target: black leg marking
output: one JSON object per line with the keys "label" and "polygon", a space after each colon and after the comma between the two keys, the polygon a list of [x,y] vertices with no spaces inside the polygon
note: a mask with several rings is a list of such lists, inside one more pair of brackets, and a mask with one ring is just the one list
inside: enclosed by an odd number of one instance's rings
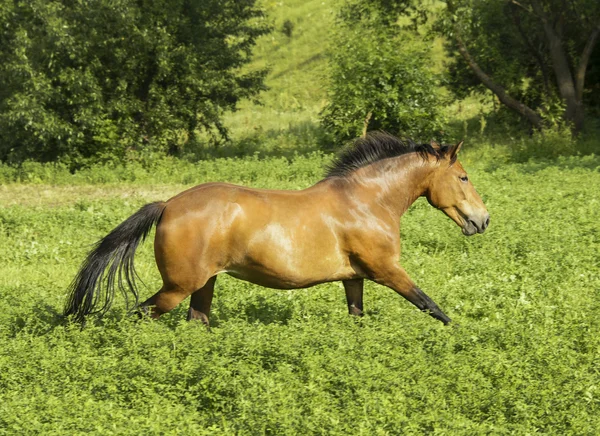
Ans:
{"label": "black leg marking", "polygon": [[345,290],[349,314],[356,316],[363,316],[363,286],[364,282],[363,279],[357,279],[355,280],[347,280],[343,281],[343,283]]}
{"label": "black leg marking", "polygon": [[426,295],[421,289],[415,286],[412,289],[416,298],[413,303],[421,310],[427,313],[431,316],[441,321],[446,325],[450,323],[451,319],[446,315],[442,311],[433,300]]}

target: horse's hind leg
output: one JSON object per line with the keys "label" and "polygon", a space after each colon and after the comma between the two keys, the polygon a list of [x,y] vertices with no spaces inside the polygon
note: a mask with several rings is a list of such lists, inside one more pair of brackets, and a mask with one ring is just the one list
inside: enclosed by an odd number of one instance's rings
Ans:
{"label": "horse's hind leg", "polygon": [[363,279],[357,279],[353,280],[347,280],[343,281],[343,283],[345,290],[349,313],[351,315],[359,316],[363,316]]}
{"label": "horse's hind leg", "polygon": [[176,285],[167,286],[166,283],[157,293],[140,304],[139,311],[145,314],[149,314],[152,318],[157,319],[163,314],[169,312],[188,296],[192,292]]}
{"label": "horse's hind leg", "polygon": [[214,293],[214,288],[216,280],[216,276],[212,276],[204,286],[193,293],[190,300],[190,306],[188,311],[187,320],[201,320],[208,328],[209,324],[209,318],[211,305]]}
{"label": "horse's hind leg", "polygon": [[169,283],[168,281],[165,281],[162,288],[155,294],[140,305],[140,312],[147,313],[154,319],[158,318],[163,314],[168,312],[174,308],[186,298],[192,294],[195,290],[203,288],[209,280],[200,278],[201,279],[188,283],[182,283],[181,285]]}

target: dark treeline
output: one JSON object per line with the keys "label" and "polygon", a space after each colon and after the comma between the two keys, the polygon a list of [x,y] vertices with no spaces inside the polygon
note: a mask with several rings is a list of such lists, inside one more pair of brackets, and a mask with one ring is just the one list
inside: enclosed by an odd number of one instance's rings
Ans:
{"label": "dark treeline", "polygon": [[[586,118],[597,118],[600,105],[600,2],[596,0],[496,0],[445,0],[441,4],[417,0],[347,0],[339,15],[330,106],[325,111],[325,125],[341,137],[351,137],[359,134],[366,124],[374,128],[440,135],[440,106],[475,92],[493,93],[500,106],[513,117],[539,131],[550,128],[566,129],[577,135],[584,127]],[[432,68],[431,46],[436,37],[444,38],[447,63],[440,69]],[[450,99],[445,99],[438,91],[441,82],[451,91]]]}

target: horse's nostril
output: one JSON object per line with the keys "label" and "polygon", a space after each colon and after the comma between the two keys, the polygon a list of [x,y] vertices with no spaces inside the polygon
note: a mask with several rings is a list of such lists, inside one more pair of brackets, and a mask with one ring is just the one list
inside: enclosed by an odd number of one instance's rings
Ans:
{"label": "horse's nostril", "polygon": [[490,220],[490,216],[488,215],[485,221],[484,226],[483,228],[485,229],[489,226]]}

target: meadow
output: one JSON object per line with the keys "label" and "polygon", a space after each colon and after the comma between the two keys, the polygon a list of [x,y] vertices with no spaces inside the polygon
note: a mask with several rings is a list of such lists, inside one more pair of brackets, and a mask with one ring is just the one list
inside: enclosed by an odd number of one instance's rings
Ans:
{"label": "meadow", "polygon": [[[193,184],[216,180],[282,189],[301,189],[319,180],[330,155],[317,153],[284,158],[217,159],[190,164],[166,160],[147,170],[140,166],[92,169],[72,176],[60,167],[32,166],[18,174],[5,172],[0,197],[0,434],[412,434],[595,434],[600,425],[600,291],[599,264],[600,160],[593,156],[518,163],[502,160],[492,148],[466,148],[462,160],[492,215],[491,226],[485,234],[466,239],[456,225],[421,199],[402,218],[402,263],[417,284],[428,293],[457,324],[449,328],[423,314],[390,290],[369,282],[365,290],[366,317],[358,320],[347,315],[341,283],[325,284],[306,290],[274,291],[223,276],[218,280],[210,334],[201,324],[184,322],[187,301],[157,322],[137,322],[128,317],[121,298],[105,319],[91,321],[84,329],[64,322],[60,315],[67,288],[90,246],[146,202],[168,197]],[[153,294],[161,281],[153,261],[152,242],[147,240],[135,260],[144,285],[143,297]]]}
{"label": "meadow", "polygon": [[[365,289],[365,316],[359,320],[348,316],[342,283],[323,284],[309,289],[285,291],[266,289],[222,275],[217,282],[209,332],[199,323],[186,323],[187,301],[157,321],[138,321],[129,317],[121,297],[103,319],[90,319],[85,328],[65,322],[61,315],[69,284],[91,246],[145,203],[168,198],[193,185],[210,181],[223,181],[264,188],[303,189],[319,181],[335,147],[325,148],[318,115],[328,97],[325,90],[327,37],[334,13],[332,1],[263,2],[276,31],[260,39],[251,68],[271,67],[261,105],[244,101],[240,111],[226,115],[232,141],[193,160],[140,155],[122,163],[108,163],[71,173],[65,165],[27,162],[18,167],[0,164],[0,435],[54,435],[101,434],[287,435],[508,434],[595,435],[600,427],[600,176],[600,156],[577,154],[573,142],[550,136],[531,137],[486,120],[491,105],[475,98],[447,107],[453,136],[466,138],[460,158],[492,216],[487,232],[468,238],[447,218],[420,198],[402,219],[402,264],[416,283],[456,322],[449,328],[419,311],[390,290],[367,281]],[[151,237],[137,252],[136,267],[142,281],[142,299],[152,295],[161,284],[154,262]],[[280,31],[288,18],[295,24],[290,37]],[[598,151],[597,135],[582,142]]]}

